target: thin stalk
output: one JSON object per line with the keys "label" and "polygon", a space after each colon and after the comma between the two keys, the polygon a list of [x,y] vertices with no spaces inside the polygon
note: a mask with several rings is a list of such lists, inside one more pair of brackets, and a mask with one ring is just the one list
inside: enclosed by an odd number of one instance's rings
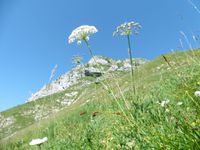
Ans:
{"label": "thin stalk", "polygon": [[[113,97],[118,106],[126,117],[126,118],[131,125],[132,125],[131,121],[130,120],[124,111],[122,107],[118,101],[115,95],[114,94],[114,93],[106,79],[105,78],[107,85],[107,86],[102,82],[99,82],[105,87],[106,87],[107,90],[108,88],[108,91]],[[84,40],[86,44],[86,45],[88,48],[89,52],[91,56],[94,60],[95,63],[98,64],[95,59],[94,55],[90,46],[87,40]],[[101,68],[101,71],[103,71],[103,68]]]}
{"label": "thin stalk", "polygon": [[168,65],[169,66],[172,68],[171,64],[170,63],[166,57],[164,56],[166,55],[162,55],[163,58]]}
{"label": "thin stalk", "polygon": [[118,106],[121,110],[122,112],[125,116],[127,120],[130,124],[132,127],[133,122],[131,122],[131,121],[128,117],[124,110],[120,104],[116,96],[113,92],[109,86],[109,85],[104,88],[107,88],[110,92],[110,93],[113,97]]}
{"label": "thin stalk", "polygon": [[[185,93],[189,96],[188,97],[192,100],[192,102],[196,104],[196,106],[200,108],[200,105],[195,101],[191,95],[190,96],[188,92]],[[175,69],[173,67],[168,60],[166,56],[162,55],[162,56],[167,64],[173,69]],[[186,87],[190,87],[188,86],[186,81],[188,81],[184,78],[180,78],[183,82],[183,83]],[[178,74],[176,70],[174,70],[177,75],[178,77]]]}
{"label": "thin stalk", "polygon": [[94,60],[95,62],[94,55],[89,44],[87,40],[84,40],[88,48],[89,52],[91,56]]}
{"label": "thin stalk", "polygon": [[[120,88],[119,84],[117,80],[115,80],[116,85],[118,88],[124,102],[127,109],[129,110],[130,108],[130,106],[128,106],[128,103],[125,98],[121,88]],[[131,112],[129,111],[132,118],[133,120],[134,118]],[[114,77],[114,79],[115,79],[115,78]]]}
{"label": "thin stalk", "polygon": [[177,74],[179,74],[178,71],[174,68],[175,67],[171,65],[170,62],[165,55],[162,55],[162,56],[164,60],[171,69],[173,69],[177,76],[177,77],[181,78],[179,79],[182,80],[184,85],[187,87],[188,87],[186,83],[187,80],[184,78],[178,77],[180,76]]}
{"label": "thin stalk", "polygon": [[42,150],[41,145],[41,144],[38,145],[39,149],[40,150]]}
{"label": "thin stalk", "polygon": [[190,96],[188,92],[185,93],[189,96],[188,97],[192,100],[192,102],[196,104],[196,106],[200,108],[200,106],[194,99],[191,95]]}
{"label": "thin stalk", "polygon": [[133,70],[133,64],[132,55],[131,44],[130,39],[130,35],[127,35],[128,43],[128,50],[129,56],[131,67],[131,73],[132,85],[134,94],[136,94],[135,80]]}
{"label": "thin stalk", "polygon": [[[87,40],[84,40],[86,44],[86,45],[88,48],[89,52],[91,56],[94,60],[94,61],[97,65],[95,58],[94,57],[94,55],[90,46]],[[98,89],[96,87],[96,83],[95,85],[95,89]],[[96,81],[95,82],[97,81],[97,77],[95,77]]]}

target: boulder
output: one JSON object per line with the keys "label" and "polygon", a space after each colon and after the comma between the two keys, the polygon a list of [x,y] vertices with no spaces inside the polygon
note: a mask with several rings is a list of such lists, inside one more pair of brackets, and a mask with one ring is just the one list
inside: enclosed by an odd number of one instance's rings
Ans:
{"label": "boulder", "polygon": [[85,69],[85,76],[99,77],[102,76],[102,72],[100,70],[93,67]]}

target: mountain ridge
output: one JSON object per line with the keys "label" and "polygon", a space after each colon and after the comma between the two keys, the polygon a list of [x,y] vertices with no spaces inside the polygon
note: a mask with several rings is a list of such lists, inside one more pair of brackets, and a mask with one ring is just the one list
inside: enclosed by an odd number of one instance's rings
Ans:
{"label": "mountain ridge", "polygon": [[[44,85],[40,90],[31,95],[31,96],[26,102],[34,101],[35,100],[61,91],[65,90],[69,87],[73,85],[82,77],[83,77],[87,76],[86,71],[93,73],[96,72],[103,73],[107,73],[115,71],[129,71],[131,67],[130,62],[129,64],[129,59],[121,60],[115,60],[111,58],[103,56],[94,56],[94,58],[91,58],[88,62],[87,64],[82,64],[77,66],[71,70],[57,78],[56,80],[49,84]],[[148,60],[141,58],[137,58],[132,60],[135,61],[136,59],[137,66],[144,64]],[[100,69],[99,66],[95,66],[97,62],[97,64],[102,66],[101,67]],[[85,84],[90,84],[89,82]],[[105,67],[106,65],[106,69]],[[103,66],[103,70],[102,68]]]}

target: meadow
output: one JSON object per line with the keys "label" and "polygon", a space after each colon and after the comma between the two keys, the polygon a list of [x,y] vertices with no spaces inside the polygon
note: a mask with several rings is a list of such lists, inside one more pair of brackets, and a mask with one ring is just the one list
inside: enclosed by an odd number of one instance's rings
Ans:
{"label": "meadow", "polygon": [[[127,149],[150,150],[169,150],[180,149],[184,150],[193,149],[200,149],[200,96],[194,93],[200,89],[200,71],[199,67],[200,53],[200,49],[191,50],[166,54],[157,58],[134,70],[136,95],[133,91],[130,72],[125,73],[114,73],[107,76],[102,82],[102,84],[93,84],[84,89],[84,96],[76,103],[68,108],[50,117],[49,119],[41,121],[19,131],[11,137],[0,141],[0,149],[5,150],[51,149],[60,150],[105,150],[123,150]],[[33,138],[48,137],[48,141],[39,146],[30,146],[29,143]],[[47,97],[46,100],[51,99],[53,97]]]}

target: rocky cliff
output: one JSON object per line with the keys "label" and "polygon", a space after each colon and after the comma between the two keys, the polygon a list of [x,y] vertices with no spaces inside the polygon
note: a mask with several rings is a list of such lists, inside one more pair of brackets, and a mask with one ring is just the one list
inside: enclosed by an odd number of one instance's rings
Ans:
{"label": "rocky cliff", "polygon": [[[86,82],[81,82],[80,80],[86,76],[95,76],[99,77],[105,74],[115,71],[129,71],[131,67],[130,62],[129,64],[129,59],[123,60],[114,60],[110,58],[101,56],[96,56],[90,60],[87,64],[83,64],[78,66],[65,74],[61,75],[58,79],[49,84],[43,86],[39,91],[35,93],[29,98],[27,102],[33,101],[46,96],[62,91],[63,91],[72,86],[78,83],[79,83],[82,87],[83,85],[93,83],[88,81]],[[133,59],[134,65],[135,63],[134,67],[142,65],[147,62],[147,60],[139,58],[135,58],[137,59]]]}

